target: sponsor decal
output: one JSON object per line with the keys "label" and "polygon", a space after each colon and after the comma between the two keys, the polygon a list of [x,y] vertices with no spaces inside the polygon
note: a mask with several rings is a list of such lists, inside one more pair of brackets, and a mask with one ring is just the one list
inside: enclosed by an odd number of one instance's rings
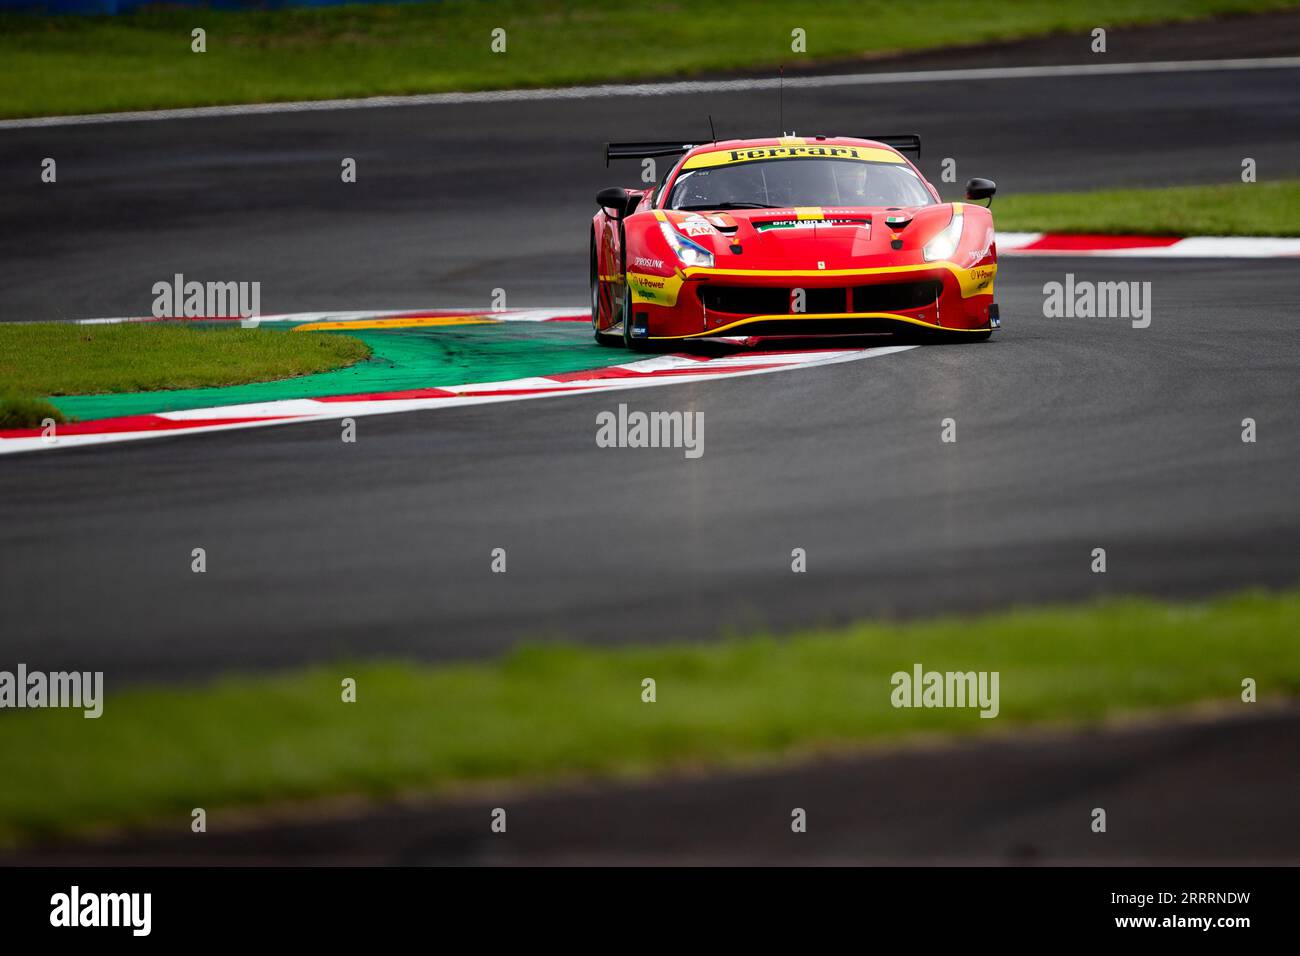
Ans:
{"label": "sponsor decal", "polygon": [[994,281],[997,269],[996,265],[985,265],[957,272],[962,297],[964,298],[976,295],[992,294]]}
{"label": "sponsor decal", "polygon": [[805,220],[778,220],[774,221],[755,223],[754,227],[756,231],[765,231],[775,229],[787,229],[813,227],[817,224],[815,221]]}
{"label": "sponsor decal", "polygon": [[900,155],[887,148],[822,145],[784,145],[713,151],[696,154],[687,160],[682,169],[693,169],[748,162],[776,159],[800,159],[823,158],[900,164],[905,162]]}
{"label": "sponsor decal", "polygon": [[840,218],[829,218],[817,220],[807,219],[783,220],[754,223],[755,231],[763,231],[773,229],[782,229],[801,228],[817,226],[857,225],[866,229],[870,229],[870,221],[862,219]]}
{"label": "sponsor decal", "polygon": [[683,280],[676,276],[660,276],[629,272],[627,278],[633,302],[665,306],[675,306]]}
{"label": "sponsor decal", "polygon": [[634,258],[634,265],[640,268],[664,269],[664,264],[662,260],[652,259],[645,257],[638,256]]}
{"label": "sponsor decal", "polygon": [[695,213],[677,223],[677,228],[689,237],[696,238],[714,233],[714,227],[706,218]]}

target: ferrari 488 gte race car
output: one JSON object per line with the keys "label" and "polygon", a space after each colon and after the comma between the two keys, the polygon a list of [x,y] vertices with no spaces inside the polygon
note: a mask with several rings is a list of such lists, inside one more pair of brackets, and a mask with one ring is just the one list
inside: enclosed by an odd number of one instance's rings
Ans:
{"label": "ferrari 488 gte race car", "polygon": [[[928,338],[985,339],[1000,325],[993,299],[997,251],[991,214],[984,205],[942,202],[937,191],[902,153],[921,151],[918,135],[865,138],[791,136],[691,144],[662,142],[607,144],[605,159],[680,156],[653,189],[605,189],[598,194],[590,246],[592,319],[597,341],[637,349],[703,339],[756,342],[769,339],[910,333]],[[967,183],[967,200],[991,199],[995,185],[975,178]]]}

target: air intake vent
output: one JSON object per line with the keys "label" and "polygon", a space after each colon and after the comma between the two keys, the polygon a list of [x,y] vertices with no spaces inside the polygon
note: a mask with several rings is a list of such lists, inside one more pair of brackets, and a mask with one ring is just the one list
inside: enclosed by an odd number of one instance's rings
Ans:
{"label": "air intake vent", "polygon": [[857,286],[852,289],[852,311],[856,313],[908,311],[933,305],[941,295],[942,285],[937,279],[918,282]]}

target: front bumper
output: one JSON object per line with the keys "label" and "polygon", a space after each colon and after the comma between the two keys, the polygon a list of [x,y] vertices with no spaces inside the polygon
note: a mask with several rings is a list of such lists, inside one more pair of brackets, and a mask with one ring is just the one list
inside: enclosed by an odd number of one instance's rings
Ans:
{"label": "front bumper", "polygon": [[951,261],[864,269],[766,272],[723,269],[687,268],[668,276],[628,273],[632,292],[634,337],[653,341],[738,336],[758,337],[876,335],[921,329],[937,332],[980,332],[994,329],[991,313],[996,262],[964,269]]}

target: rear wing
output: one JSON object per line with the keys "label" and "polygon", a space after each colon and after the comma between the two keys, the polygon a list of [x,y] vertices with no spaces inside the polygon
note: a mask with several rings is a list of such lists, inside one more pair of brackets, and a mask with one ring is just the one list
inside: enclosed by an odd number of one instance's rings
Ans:
{"label": "rear wing", "polygon": [[680,155],[688,151],[698,144],[679,141],[661,141],[653,142],[606,143],[605,151],[606,167],[614,159],[634,159]]}
{"label": "rear wing", "polygon": [[907,134],[875,134],[863,135],[861,138],[883,143],[902,153],[914,153],[918,160],[921,155],[921,139],[919,134],[909,133]]}

